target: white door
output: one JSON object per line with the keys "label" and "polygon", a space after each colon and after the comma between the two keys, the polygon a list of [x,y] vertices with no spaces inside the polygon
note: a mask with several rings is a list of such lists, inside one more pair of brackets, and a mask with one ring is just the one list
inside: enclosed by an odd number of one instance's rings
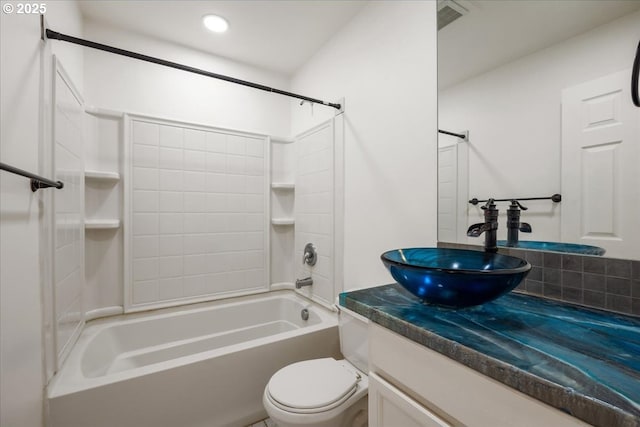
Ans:
{"label": "white door", "polygon": [[605,248],[609,257],[640,258],[640,110],[632,105],[630,93],[630,69],[562,90],[562,196],[561,241],[593,245]]}
{"label": "white door", "polygon": [[467,239],[466,232],[467,227],[468,195],[468,148],[466,144],[457,142],[451,145],[439,147],[438,152],[438,240],[442,242],[450,242],[465,243]]}

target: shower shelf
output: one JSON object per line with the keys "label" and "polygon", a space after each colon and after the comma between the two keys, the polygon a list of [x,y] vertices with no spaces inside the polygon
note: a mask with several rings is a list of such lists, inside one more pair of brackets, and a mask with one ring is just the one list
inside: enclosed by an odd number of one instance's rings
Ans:
{"label": "shower shelf", "polygon": [[271,184],[272,189],[277,190],[293,190],[295,189],[295,185],[294,183],[284,182],[275,182]]}
{"label": "shower shelf", "polygon": [[116,182],[120,180],[120,174],[116,172],[103,171],[89,170],[85,170],[85,178],[87,179],[105,181],[111,181]]}
{"label": "shower shelf", "polygon": [[116,219],[85,219],[85,230],[99,230],[116,229],[120,228],[121,224],[120,220]]}
{"label": "shower shelf", "polygon": [[295,223],[295,219],[293,218],[272,218],[271,221],[272,225],[283,226],[294,225]]}

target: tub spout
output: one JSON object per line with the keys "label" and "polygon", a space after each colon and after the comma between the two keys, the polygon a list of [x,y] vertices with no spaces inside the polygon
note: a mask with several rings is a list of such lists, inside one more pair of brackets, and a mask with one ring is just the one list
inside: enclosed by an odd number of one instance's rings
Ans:
{"label": "tub spout", "polygon": [[306,277],[308,278],[298,279],[297,278],[295,285],[296,289],[299,289],[305,286],[309,286],[313,285],[313,279],[310,277]]}

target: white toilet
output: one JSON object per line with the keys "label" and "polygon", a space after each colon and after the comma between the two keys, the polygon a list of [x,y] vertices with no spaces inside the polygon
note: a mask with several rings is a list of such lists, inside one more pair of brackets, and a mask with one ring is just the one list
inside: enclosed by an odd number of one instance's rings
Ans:
{"label": "white toilet", "polygon": [[366,427],[368,418],[367,399],[368,387],[367,320],[361,316],[341,307],[339,318],[340,347],[345,359],[337,360],[331,358],[315,359],[295,363],[282,368],[272,376],[263,393],[263,404],[267,413],[278,427]]}

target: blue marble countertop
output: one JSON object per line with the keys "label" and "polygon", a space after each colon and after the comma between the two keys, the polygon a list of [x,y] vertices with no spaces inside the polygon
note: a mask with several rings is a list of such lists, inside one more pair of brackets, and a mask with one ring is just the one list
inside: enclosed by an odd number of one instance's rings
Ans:
{"label": "blue marble countertop", "polygon": [[485,305],[458,310],[445,309],[426,305],[397,284],[340,293],[340,305],[352,310],[389,329],[520,391],[596,426],[640,426],[640,319],[581,307],[516,293],[511,293]]}

